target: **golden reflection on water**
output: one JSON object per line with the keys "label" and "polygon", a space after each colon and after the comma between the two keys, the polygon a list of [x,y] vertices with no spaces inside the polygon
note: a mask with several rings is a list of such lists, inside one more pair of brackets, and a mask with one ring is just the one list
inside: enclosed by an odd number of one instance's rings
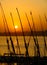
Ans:
{"label": "golden reflection on water", "polygon": [[[4,53],[8,53],[8,50],[6,40],[6,36],[0,36],[0,55],[4,55]],[[29,40],[30,37],[29,48],[28,47],[29,56],[34,56],[35,55],[34,52],[35,51],[34,46],[35,46],[34,41],[32,35],[31,37],[29,36],[25,36],[26,42],[27,44]],[[46,55],[47,57],[47,51],[44,47],[44,38],[41,36],[37,36],[38,40],[38,45],[39,43],[41,57],[43,57],[44,55],[44,51],[45,53],[45,57]],[[25,48],[24,39],[23,41],[23,36],[18,36],[18,40],[21,52],[21,54],[25,54],[26,49]],[[15,52],[19,54],[19,49],[17,48],[17,44],[16,37],[14,36],[12,36],[13,43],[15,48]],[[9,41],[10,45],[9,43],[11,51],[12,51],[12,49],[10,39]],[[9,65],[6,63],[0,63],[0,65]],[[45,37],[46,41],[46,45],[47,43],[47,36]],[[17,65],[15,62],[14,65]],[[9,39],[9,36],[7,36],[8,38]]]}
{"label": "golden reflection on water", "polygon": [[[28,48],[29,56],[34,56],[35,54],[34,53],[35,49],[34,48],[35,46],[34,41],[32,35],[31,37],[29,36],[25,36],[26,41],[27,45],[30,37],[29,47]],[[8,50],[6,40],[6,36],[0,36],[0,55],[3,55],[4,53],[8,53]],[[44,38],[41,36],[36,37],[38,38],[38,43],[40,48],[40,52],[41,56],[44,56],[44,50],[45,52],[46,57],[47,55],[47,51],[44,47]],[[24,39],[23,41],[23,36],[18,36],[18,40],[20,48],[21,54],[25,54],[26,49],[25,48]],[[15,52],[19,54],[19,49],[17,48],[17,44],[16,37],[14,36],[12,36],[13,43],[15,48]],[[12,51],[12,49],[10,39],[9,41],[10,45],[9,43],[11,51]],[[46,45],[47,43],[47,37],[45,37],[46,41]],[[9,39],[9,35],[8,38]]]}

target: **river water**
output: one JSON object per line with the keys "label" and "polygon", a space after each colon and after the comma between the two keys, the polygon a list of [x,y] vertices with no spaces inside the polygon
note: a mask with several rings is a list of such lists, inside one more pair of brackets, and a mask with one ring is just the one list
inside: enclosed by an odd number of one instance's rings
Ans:
{"label": "river water", "polygon": [[[35,54],[34,53],[35,49],[35,45],[32,35],[31,37],[29,36],[25,36],[26,41],[27,45],[30,37],[29,47],[28,45],[28,50],[29,56],[34,56]],[[3,55],[4,53],[8,53],[8,49],[6,40],[6,36],[0,36],[0,55]],[[44,45],[45,43],[44,44],[44,40],[43,36],[37,36],[38,40],[38,43],[40,48],[40,52],[41,56],[44,56],[44,51],[46,56],[47,56],[47,52]],[[25,54],[26,49],[25,48],[25,43],[23,37],[24,36],[18,36],[18,40],[20,48],[21,54]],[[19,49],[17,45],[16,37],[15,36],[11,36],[12,38],[15,50],[16,53],[19,54]],[[9,40],[10,50],[12,51],[11,43],[10,38],[10,36],[7,36],[7,37]],[[45,37],[46,41],[46,45],[47,43],[47,36]],[[46,52],[45,53],[45,51],[46,51]]]}
{"label": "river water", "polygon": [[[32,35],[31,37],[29,36],[25,36],[26,42],[27,45],[30,38],[29,47],[28,45],[28,50],[29,56],[35,56],[35,52],[34,54],[35,50],[35,47],[36,49],[34,41]],[[0,55],[4,55],[4,53],[9,53],[6,40],[6,36],[0,36]],[[45,45],[43,36],[37,36],[39,47],[41,57],[46,56],[47,56],[47,50],[45,49]],[[18,40],[20,48],[21,54],[24,54],[25,56],[25,51],[26,51],[25,47],[25,43],[23,37],[24,36],[18,36]],[[17,45],[16,37],[15,36],[11,36],[12,38],[15,50],[15,53],[19,54],[19,49]],[[7,36],[7,37],[9,41],[10,49],[13,53],[11,45],[10,36]],[[7,63],[3,64],[5,63],[0,63],[0,65],[9,65]],[[47,45],[47,35],[45,38],[46,42]],[[18,65],[16,63],[13,65]]]}

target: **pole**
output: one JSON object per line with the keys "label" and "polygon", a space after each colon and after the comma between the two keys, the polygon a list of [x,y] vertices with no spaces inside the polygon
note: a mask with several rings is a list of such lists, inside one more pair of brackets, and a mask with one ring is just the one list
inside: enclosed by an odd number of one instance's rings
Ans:
{"label": "pole", "polygon": [[[10,46],[9,46],[9,41],[7,37],[7,31],[6,32],[5,21],[4,21],[4,18],[3,15],[2,16],[3,17],[3,23],[4,23],[5,35],[6,35],[6,42],[7,42],[8,52],[10,52]],[[2,7],[0,2],[0,6],[2,11]],[[3,14],[3,13],[2,13]]]}
{"label": "pole", "polygon": [[24,32],[21,19],[20,16],[18,9],[17,7],[16,10],[19,17],[20,22],[23,35],[25,45],[26,51],[26,56],[29,56],[28,49],[28,45],[26,43]]}
{"label": "pole", "polygon": [[8,30],[9,36],[10,34],[10,39],[12,47],[13,52],[15,53],[15,51],[13,43],[10,32],[9,31],[9,30],[6,18],[4,12],[3,8],[0,2],[0,8],[1,6],[2,13],[4,17],[4,20],[6,24]]}
{"label": "pole", "polygon": [[[40,53],[38,41],[37,35],[36,33],[36,38],[34,37],[36,41],[34,41],[37,48],[37,55],[40,56]],[[31,11],[30,14],[32,19],[34,31],[35,31],[35,27],[33,18],[32,13]]]}
{"label": "pole", "polygon": [[41,22],[41,18],[39,14],[39,17],[40,21],[42,32],[44,40],[44,56],[45,54],[45,49],[47,49],[46,41],[44,32],[43,27]]}
{"label": "pole", "polygon": [[19,53],[21,54],[20,48],[17,35],[15,28],[13,17],[11,11],[10,14],[12,21],[15,32],[16,40],[17,40],[17,44],[19,49]]}

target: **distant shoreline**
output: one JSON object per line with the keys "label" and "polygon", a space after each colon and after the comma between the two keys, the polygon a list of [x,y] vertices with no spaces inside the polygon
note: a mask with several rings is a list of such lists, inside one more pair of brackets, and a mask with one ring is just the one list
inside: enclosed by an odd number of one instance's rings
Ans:
{"label": "distant shoreline", "polygon": [[[11,34],[7,33],[1,33],[0,31],[0,36],[11,36],[9,35],[14,36],[16,36],[17,33],[17,36],[23,36],[23,33],[21,32],[17,32],[16,34],[13,32],[9,33]],[[39,32],[34,32],[34,35],[37,36],[47,36],[47,31],[43,32],[45,31],[41,32],[43,31],[37,31]],[[24,32],[24,35],[27,36],[34,36],[30,33],[32,32]]]}

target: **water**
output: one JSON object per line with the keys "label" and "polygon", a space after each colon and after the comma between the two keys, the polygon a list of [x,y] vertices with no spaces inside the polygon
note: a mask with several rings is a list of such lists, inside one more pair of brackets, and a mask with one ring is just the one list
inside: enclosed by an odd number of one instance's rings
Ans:
{"label": "water", "polygon": [[[8,49],[6,41],[6,36],[0,36],[0,55],[4,55],[4,53],[8,53]],[[32,35],[31,37],[29,36],[25,36],[26,41],[27,45],[30,37],[29,47],[28,48],[29,56],[34,56],[35,54],[34,53],[35,49],[34,48],[35,46],[34,41]],[[40,48],[40,52],[41,56],[44,56],[44,51],[46,56],[47,56],[47,51],[44,47],[44,40],[43,36],[37,36],[38,40],[38,43]],[[20,48],[21,54],[24,54],[25,56],[25,51],[26,51],[24,42],[23,37],[24,36],[18,36],[18,39]],[[17,44],[16,37],[14,36],[12,36],[13,43],[15,48],[15,52],[18,54],[19,54],[19,50],[17,46]],[[12,51],[12,49],[10,39],[9,41],[10,45],[9,43],[11,51]],[[47,36],[45,37],[46,41],[46,45],[47,43]],[[7,36],[8,38],[9,39],[9,36]]]}
{"label": "water", "polygon": [[[0,36],[0,55],[4,55],[4,53],[8,53],[8,50],[6,40],[6,36]],[[27,45],[30,37],[29,48],[28,47],[29,56],[35,56],[34,51],[35,51],[34,47],[35,47],[34,41],[32,35],[31,37],[29,36],[25,36],[26,41]],[[43,36],[37,36],[38,40],[38,45],[39,43],[41,57],[46,56],[47,56],[47,51],[44,46],[44,40]],[[23,37],[24,36],[18,36],[18,39],[20,48],[21,54],[24,54],[25,56],[25,51],[26,51],[24,42]],[[14,36],[12,36],[13,43],[15,48],[15,52],[18,54],[19,54],[19,50],[17,46],[17,44],[16,37]],[[11,51],[12,51],[11,43],[9,39],[9,41],[10,45],[9,43]],[[9,65],[6,63],[0,63],[0,65]],[[47,43],[47,36],[45,37],[46,41],[46,45]],[[8,40],[10,37],[11,36],[7,36]],[[16,63],[13,65],[18,65]],[[45,55],[44,53],[45,51]]]}

